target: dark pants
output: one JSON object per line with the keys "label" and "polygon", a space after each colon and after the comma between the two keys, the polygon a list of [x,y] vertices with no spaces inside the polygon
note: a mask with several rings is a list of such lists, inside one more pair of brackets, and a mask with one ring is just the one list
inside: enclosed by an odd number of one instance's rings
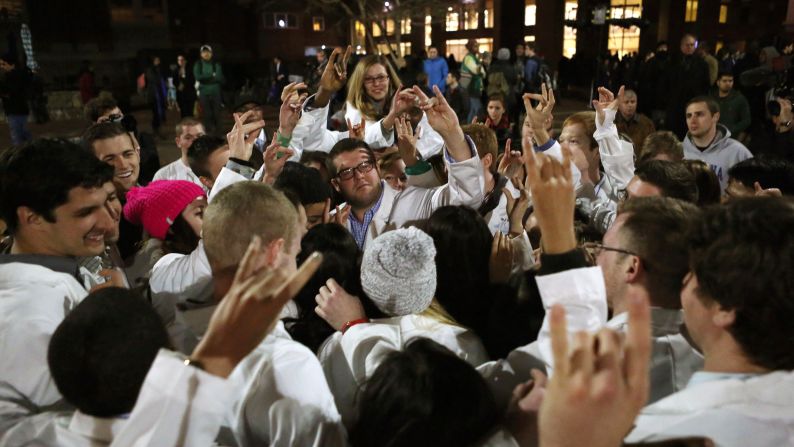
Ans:
{"label": "dark pants", "polygon": [[221,97],[219,94],[209,95],[203,94],[199,96],[202,108],[202,121],[206,132],[211,134],[217,131],[219,124],[221,109]]}
{"label": "dark pants", "polygon": [[181,94],[178,91],[177,96],[177,102],[180,110],[181,118],[190,117],[194,116],[194,106],[196,98],[195,95]]}
{"label": "dark pants", "polygon": [[14,146],[20,145],[30,140],[31,136],[27,128],[28,115],[8,115],[7,118],[10,130],[11,141]]}

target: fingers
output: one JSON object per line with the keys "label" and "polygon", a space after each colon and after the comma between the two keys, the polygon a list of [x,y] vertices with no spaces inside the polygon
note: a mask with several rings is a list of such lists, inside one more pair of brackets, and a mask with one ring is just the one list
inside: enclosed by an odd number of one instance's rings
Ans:
{"label": "fingers", "polygon": [[427,95],[417,86],[415,84],[412,88],[412,89],[414,93],[420,100],[420,102],[426,102],[428,99]]}
{"label": "fingers", "polygon": [[497,232],[494,236],[492,243],[491,252],[491,256],[492,258],[496,256],[499,250],[502,234],[501,232]]}
{"label": "fingers", "polygon": [[469,124],[478,124],[478,117],[475,115],[472,119],[471,123]]}
{"label": "fingers", "polygon": [[242,125],[241,129],[243,133],[247,133],[246,134],[250,133],[255,130],[259,130],[265,126],[265,121],[263,120],[259,120],[257,121]]}
{"label": "fingers", "polygon": [[254,235],[239,265],[233,281],[235,283],[243,280],[251,276],[255,267],[257,255],[261,248],[261,239],[258,235]]}
{"label": "fingers", "polygon": [[331,293],[335,293],[340,287],[338,283],[333,279],[335,278],[329,278],[326,283],[326,286]]}
{"label": "fingers", "polygon": [[508,215],[511,213],[515,206],[515,200],[512,195],[508,188],[503,188],[502,191],[506,199],[506,208]]}
{"label": "fingers", "polygon": [[349,60],[352,54],[352,46],[348,45],[342,60],[343,66],[346,68],[348,65]]}
{"label": "fingers", "polygon": [[617,99],[622,101],[625,91],[625,86],[623,85],[621,85],[618,91],[617,98]]}
{"label": "fingers", "polygon": [[540,180],[540,176],[539,163],[537,159],[537,154],[530,147],[530,150],[524,150],[524,157],[527,174],[527,179],[530,185],[536,185]]}
{"label": "fingers", "polygon": [[568,342],[567,325],[564,307],[559,304],[555,304],[550,311],[550,334],[552,346],[552,358],[553,356],[555,374],[563,378],[568,378],[570,368],[568,354]]}
{"label": "fingers", "polygon": [[328,56],[327,66],[333,66],[335,63],[337,58],[341,52],[341,50],[338,46],[337,48],[334,48],[334,49],[329,57]]}
{"label": "fingers", "polygon": [[331,219],[330,212],[330,205],[331,201],[330,198],[326,198],[323,213],[323,223],[329,223]]}
{"label": "fingers", "polygon": [[433,85],[433,91],[435,94],[435,98],[440,105],[448,105],[448,104],[445,97],[438,87],[437,85]]}
{"label": "fingers", "polygon": [[513,151],[511,150],[512,144],[512,139],[508,138],[505,143],[504,150],[505,157],[508,157],[508,155],[512,158]]}
{"label": "fingers", "polygon": [[754,182],[754,189],[756,193],[759,193],[763,191],[763,189],[758,181]]}

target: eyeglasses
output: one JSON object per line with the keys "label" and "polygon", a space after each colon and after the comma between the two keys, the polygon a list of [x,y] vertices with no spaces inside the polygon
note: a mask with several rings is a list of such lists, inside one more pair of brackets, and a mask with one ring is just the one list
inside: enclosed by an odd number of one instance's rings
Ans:
{"label": "eyeglasses", "polygon": [[367,160],[354,167],[347,168],[338,172],[335,176],[343,180],[349,180],[353,178],[355,174],[355,170],[362,174],[365,174],[373,170],[374,166],[374,162]]}
{"label": "eyeglasses", "polygon": [[625,254],[639,257],[639,255],[631,251],[620,248],[611,247],[605,246],[602,244],[594,242],[583,243],[582,247],[595,259],[604,251],[612,251]]}
{"label": "eyeglasses", "polygon": [[377,75],[379,76],[371,77],[364,77],[364,84],[370,84],[381,83],[389,79],[388,75]]}

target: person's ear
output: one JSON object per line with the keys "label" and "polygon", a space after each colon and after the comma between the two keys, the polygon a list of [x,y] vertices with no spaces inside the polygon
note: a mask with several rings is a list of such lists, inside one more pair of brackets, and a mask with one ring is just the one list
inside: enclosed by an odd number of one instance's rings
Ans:
{"label": "person's ear", "polygon": [[716,112],[715,114],[714,112],[714,121],[718,122],[720,117],[720,112]]}
{"label": "person's ear", "polygon": [[712,321],[714,325],[723,329],[727,329],[729,327],[734,324],[736,316],[735,309],[728,310],[723,308],[717,304],[714,304],[717,308],[715,312],[712,316]]}
{"label": "person's ear", "polygon": [[266,256],[266,266],[272,268],[276,266],[279,256],[282,251],[284,247],[284,242],[285,242],[283,238],[279,238],[270,242],[265,246]]}
{"label": "person's ear", "polygon": [[39,214],[34,211],[30,208],[25,206],[21,206],[17,208],[17,219],[20,226],[25,225],[29,226],[42,224],[44,218]]}
{"label": "person's ear", "polygon": [[634,283],[639,281],[640,276],[644,271],[644,265],[642,260],[637,256],[630,256],[630,260],[627,264],[625,271],[626,275],[626,283]]}
{"label": "person's ear", "polygon": [[331,185],[337,193],[341,193],[339,182],[336,178],[332,179],[331,180]]}
{"label": "person's ear", "polygon": [[484,168],[488,169],[489,168],[493,165],[493,154],[489,153],[487,154],[481,158],[481,162],[482,162]]}

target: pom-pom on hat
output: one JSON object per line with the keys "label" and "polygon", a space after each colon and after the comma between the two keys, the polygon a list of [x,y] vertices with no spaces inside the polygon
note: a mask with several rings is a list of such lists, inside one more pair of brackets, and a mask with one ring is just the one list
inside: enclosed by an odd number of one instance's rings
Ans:
{"label": "pom-pom on hat", "polygon": [[363,257],[361,269],[361,280],[364,291],[381,311],[390,316],[400,316],[420,313],[429,307],[436,291],[436,268],[435,261],[436,251],[432,238],[414,226],[385,233],[372,241],[366,248]]}
{"label": "pom-pom on hat", "polygon": [[187,206],[197,198],[207,196],[201,187],[191,182],[182,180],[157,180],[144,187],[135,187],[129,190],[126,195],[126,203],[123,209],[124,216],[130,222],[136,225],[142,225],[146,231],[153,237],[161,240],[165,239],[168,230],[177,218]]}

